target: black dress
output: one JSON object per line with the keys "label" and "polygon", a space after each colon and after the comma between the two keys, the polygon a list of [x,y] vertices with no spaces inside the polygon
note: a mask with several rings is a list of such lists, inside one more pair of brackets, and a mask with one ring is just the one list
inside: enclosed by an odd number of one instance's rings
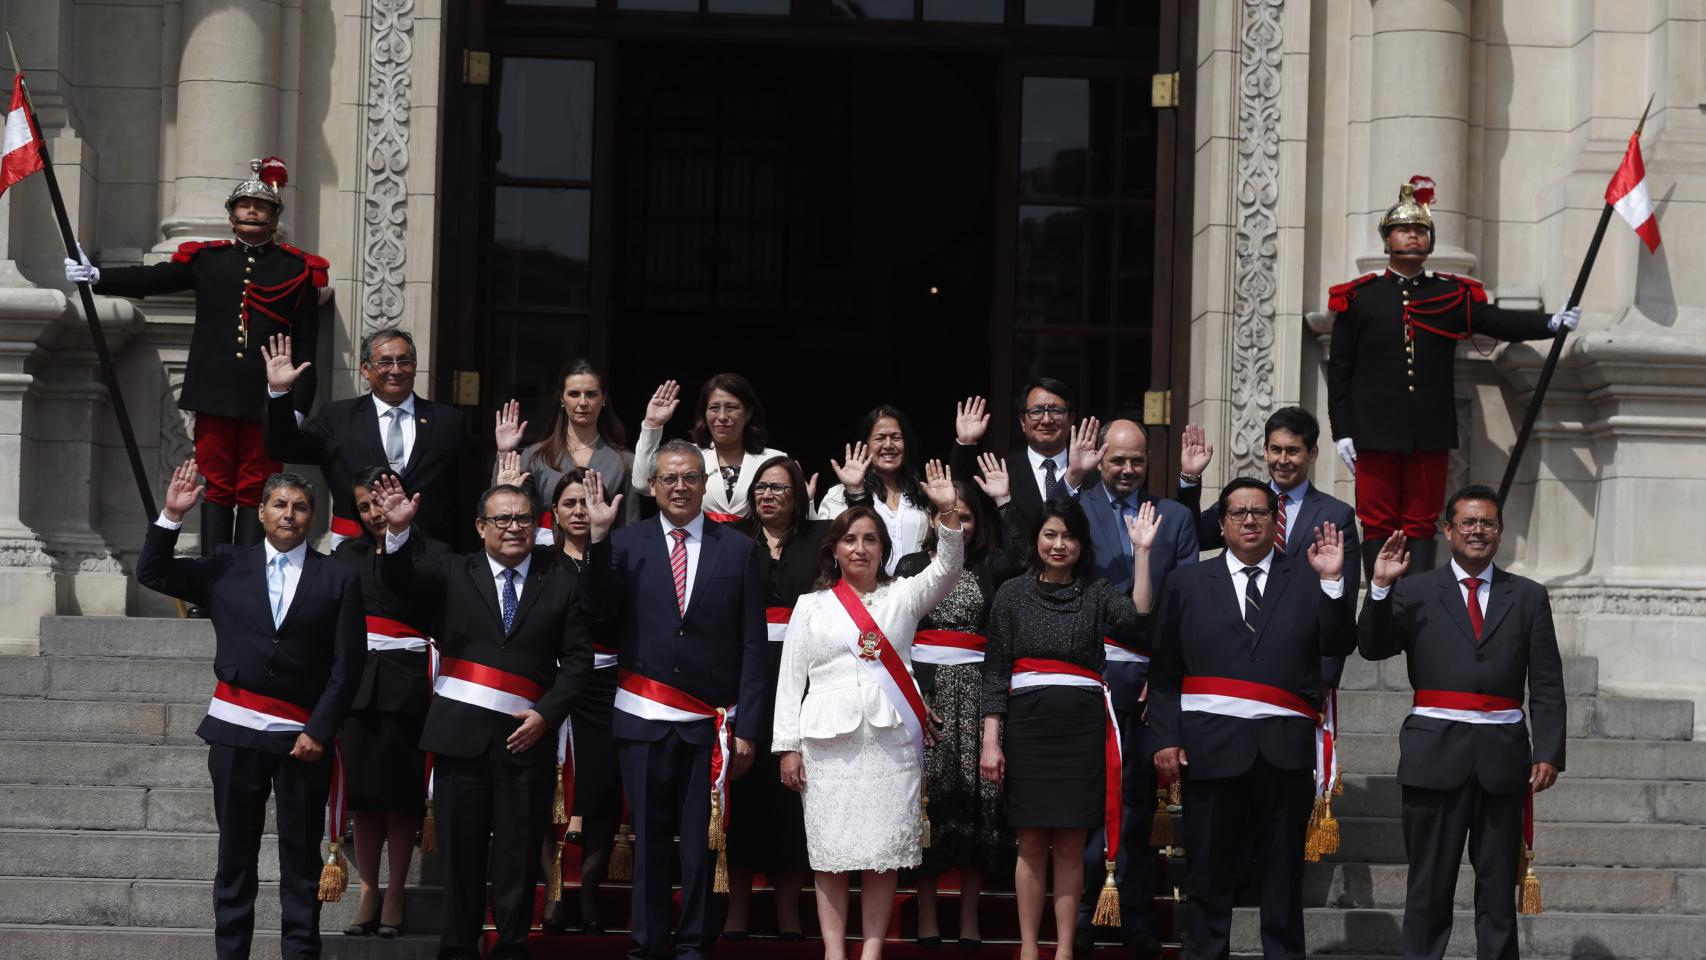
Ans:
{"label": "black dress", "polygon": [[[597,849],[614,842],[614,828],[622,815],[623,793],[618,770],[614,739],[611,733],[613,704],[617,685],[615,624],[594,622],[592,626],[595,669],[591,672],[580,696],[571,704],[569,718],[574,756],[574,794],[570,801],[570,814],[583,818],[583,848]],[[583,563],[559,551],[556,562],[573,570],[577,581]]]}
{"label": "black dress", "polygon": [[[732,785],[728,850],[730,866],[766,873],[809,870],[802,803],[799,794],[780,783],[780,756],[771,753],[774,701],[782,661],[783,643],[777,637],[770,643],[764,717],[759,725],[762,739],[755,746],[755,761],[746,774]],[[819,573],[818,555],[830,522],[817,520],[808,526],[802,536],[784,546],[780,558],[772,558],[764,532],[754,526],[750,531],[768,576],[767,607],[793,608],[800,596],[811,591]]]}
{"label": "black dress", "polygon": [[[431,695],[426,651],[384,650],[368,652],[354,704],[339,735],[345,766],[349,809],[357,811],[419,813],[425,802],[425,764],[418,745]],[[330,558],[356,569],[361,580],[365,615],[401,621],[425,636],[432,632],[431,610],[383,587],[373,537],[365,535],[339,543]],[[403,547],[419,559],[444,553],[447,546],[417,534]]]}
{"label": "black dress", "polygon": [[1029,574],[1006,582],[998,591],[991,611],[983,683],[983,714],[1006,716],[1002,745],[1005,758],[1008,823],[1014,828],[1100,828],[1104,821],[1106,708],[1102,692],[1094,688],[1056,685],[1027,688],[1008,695],[1015,659],[1026,657],[1060,660],[1101,673],[1104,666],[1103,637],[1115,625],[1134,624],[1139,617],[1129,595],[1100,580],[1049,585]]}

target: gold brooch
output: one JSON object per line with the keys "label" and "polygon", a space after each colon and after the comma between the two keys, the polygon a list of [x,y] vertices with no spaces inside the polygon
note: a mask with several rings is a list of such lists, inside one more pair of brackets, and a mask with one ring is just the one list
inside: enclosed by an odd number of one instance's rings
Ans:
{"label": "gold brooch", "polygon": [[861,634],[859,641],[860,650],[859,657],[864,660],[873,661],[878,659],[878,652],[881,640],[880,635],[874,631],[868,631]]}

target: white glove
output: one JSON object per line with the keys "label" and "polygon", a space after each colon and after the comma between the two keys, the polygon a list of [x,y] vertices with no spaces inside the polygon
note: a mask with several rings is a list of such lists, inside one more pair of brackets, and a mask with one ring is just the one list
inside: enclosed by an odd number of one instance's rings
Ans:
{"label": "white glove", "polygon": [[93,265],[79,244],[78,251],[80,260],[64,259],[65,274],[69,283],[88,283],[92,285],[99,282],[101,271]]}
{"label": "white glove", "polygon": [[1548,329],[1555,334],[1560,328],[1569,331],[1575,331],[1579,324],[1581,309],[1578,305],[1556,312],[1549,320]]}
{"label": "white glove", "polygon": [[1337,440],[1335,446],[1340,457],[1354,477],[1356,470],[1357,455],[1352,438],[1346,437]]}

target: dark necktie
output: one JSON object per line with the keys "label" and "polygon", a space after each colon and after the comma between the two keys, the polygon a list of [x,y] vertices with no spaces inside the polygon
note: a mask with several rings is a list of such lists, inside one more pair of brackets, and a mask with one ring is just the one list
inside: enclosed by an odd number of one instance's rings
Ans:
{"label": "dark necktie", "polygon": [[1130,539],[1127,524],[1128,517],[1132,515],[1130,506],[1125,500],[1114,500],[1113,505],[1116,515],[1117,530],[1116,535],[1121,545],[1123,555],[1129,560],[1134,560],[1133,548]]}
{"label": "dark necktie", "polygon": [[1053,499],[1057,494],[1058,479],[1056,462],[1051,458],[1046,458],[1042,464],[1044,472],[1044,500]]}
{"label": "dark necktie", "polygon": [[1261,591],[1258,582],[1258,578],[1262,572],[1260,566],[1245,566],[1242,571],[1246,577],[1244,617],[1247,626],[1253,633],[1260,609]]}
{"label": "dark necktie", "polygon": [[1461,583],[1467,590],[1466,602],[1470,624],[1478,643],[1482,639],[1483,623],[1484,616],[1478,593],[1478,588],[1482,582],[1480,578],[1474,577],[1463,578]]}
{"label": "dark necktie", "polygon": [[1277,550],[1282,553],[1286,552],[1286,516],[1289,494],[1281,493],[1278,498],[1278,509],[1276,513],[1276,529],[1274,543]]}
{"label": "dark necktie", "polygon": [[501,593],[502,603],[502,615],[504,631],[506,635],[510,632],[518,605],[518,598],[514,585],[516,573],[514,569],[505,569],[502,574],[503,580],[503,585]]}

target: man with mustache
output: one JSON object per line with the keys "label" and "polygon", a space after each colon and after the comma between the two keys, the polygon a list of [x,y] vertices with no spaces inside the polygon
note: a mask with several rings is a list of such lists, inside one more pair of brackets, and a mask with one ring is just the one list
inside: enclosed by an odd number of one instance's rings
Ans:
{"label": "man with mustache", "polygon": [[[1402,824],[1409,867],[1401,946],[1404,960],[1436,960],[1444,954],[1452,927],[1454,894],[1466,839],[1475,876],[1475,926],[1479,957],[1505,959],[1519,956],[1515,897],[1519,881],[1519,855],[1525,846],[1524,809],[1533,794],[1549,788],[1564,768],[1567,716],[1561,658],[1545,586],[1499,568],[1492,562],[1501,542],[1502,518],[1495,490],[1473,484],[1454,493],[1446,507],[1445,535],[1453,556],[1449,565],[1415,576],[1403,577],[1413,560],[1402,532],[1394,532],[1378,551],[1359,625],[1358,650],[1370,661],[1406,654],[1414,704],[1400,731],[1397,779],[1402,791]],[[1531,737],[1523,709],[1525,691],[1533,724]]]}
{"label": "man with mustache", "polygon": [[[147,266],[100,269],[84,257],[64,262],[68,281],[93,283],[95,293],[138,298],[194,290],[197,313],[178,407],[195,414],[195,459],[206,480],[206,495],[201,505],[201,553],[207,557],[223,542],[250,547],[262,541],[262,527],[256,512],[263,481],[283,467],[265,449],[260,418],[264,378],[261,347],[271,335],[291,335],[296,362],[304,363],[316,353],[320,289],[328,286],[328,261],[277,239],[287,173],[282,159],[270,157],[250,162],[252,176],[235,187],[225,202],[234,239],[184,242],[168,261]],[[295,417],[304,417],[315,396],[314,373],[307,369],[292,402]],[[349,490],[347,477],[333,489]]]}

